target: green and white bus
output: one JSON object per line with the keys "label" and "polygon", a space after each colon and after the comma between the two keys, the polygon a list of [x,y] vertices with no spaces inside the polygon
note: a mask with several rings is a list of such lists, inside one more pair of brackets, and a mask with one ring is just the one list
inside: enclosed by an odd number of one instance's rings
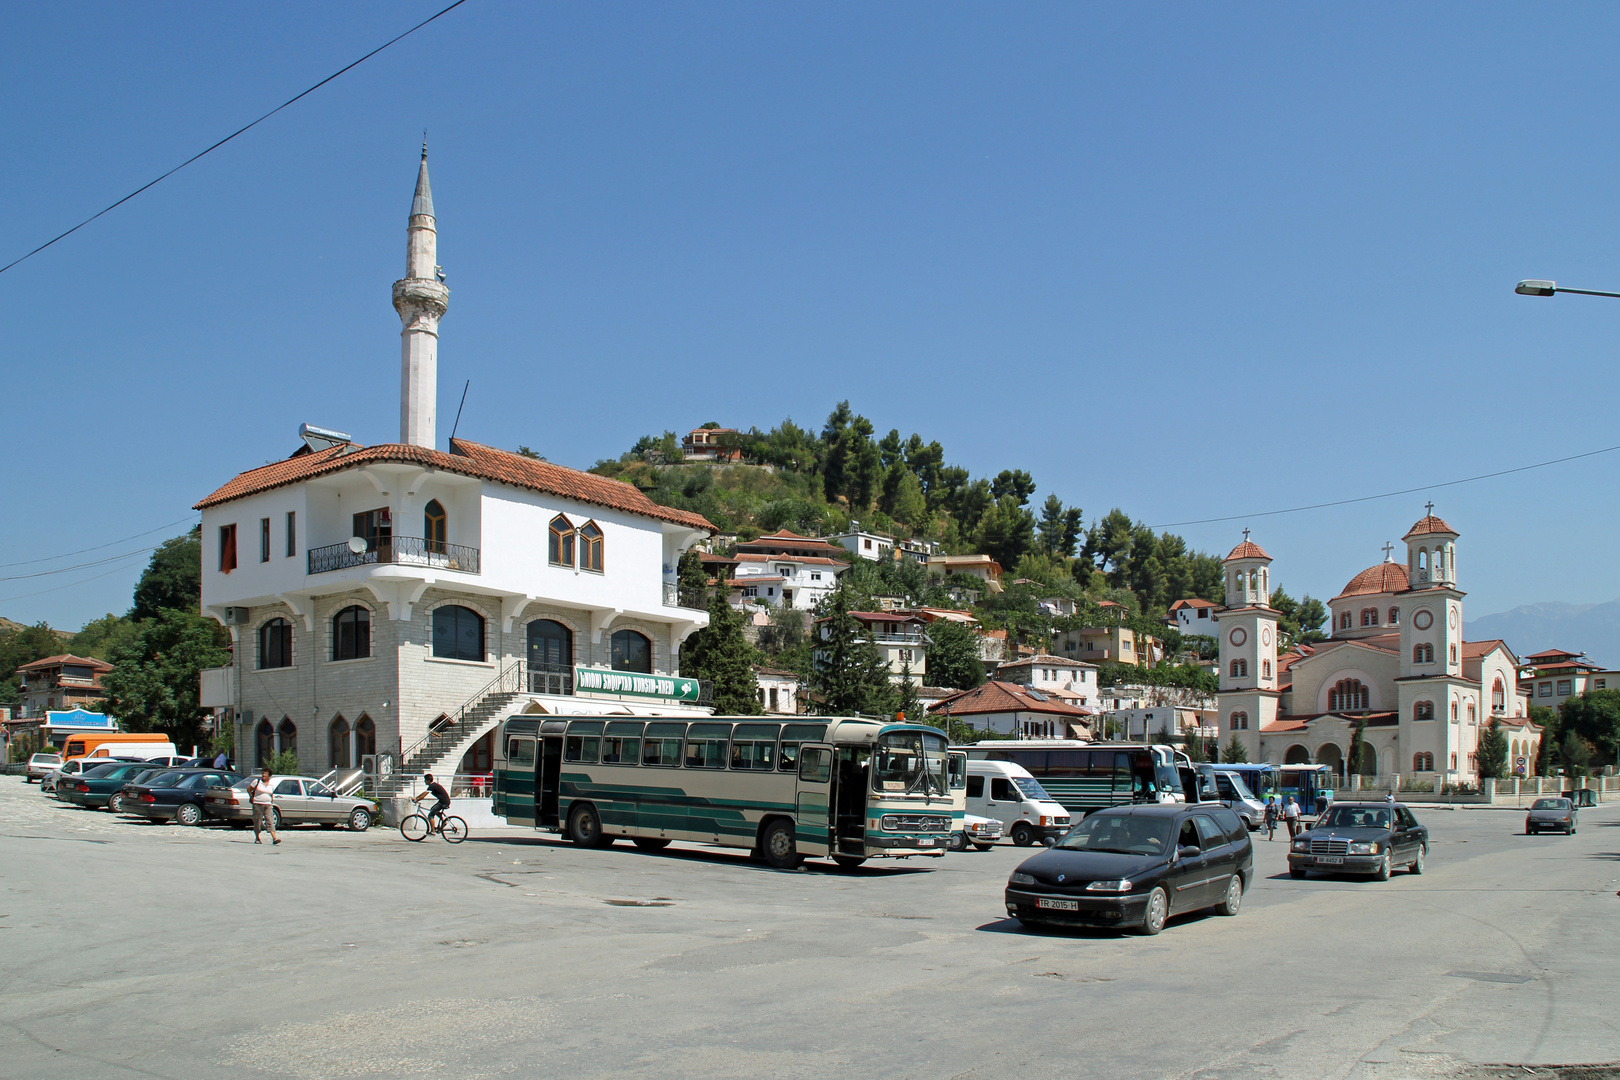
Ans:
{"label": "green and white bus", "polygon": [[872,857],[943,856],[963,813],[958,767],[952,769],[943,732],[931,727],[838,717],[786,723],[751,717],[716,717],[697,721],[625,720],[601,717],[515,716],[502,723],[494,760],[493,811],[510,823],[563,832],[579,846],[598,847],[626,837],[643,850],[658,850],[677,840],[751,849],[775,868],[795,868],[806,856],[829,857],[842,866],[855,866]]}
{"label": "green and white bus", "polygon": [[1053,739],[1019,739],[1011,740],[988,740],[956,748],[968,752],[969,758],[1016,763],[1029,772],[1052,798],[1078,819],[1096,810],[1120,804],[1198,801],[1187,797],[1188,784],[1196,783],[1189,758],[1173,746],[1158,744],[1135,744]]}

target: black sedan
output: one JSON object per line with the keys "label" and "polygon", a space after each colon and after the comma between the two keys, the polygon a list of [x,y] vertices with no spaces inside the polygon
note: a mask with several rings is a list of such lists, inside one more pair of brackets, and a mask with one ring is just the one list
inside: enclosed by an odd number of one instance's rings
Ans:
{"label": "black sedan", "polygon": [[1121,806],[1096,812],[1074,826],[1052,848],[1021,863],[1011,875],[1004,895],[1008,914],[1022,923],[1118,927],[1134,927],[1144,934],[1159,934],[1169,916],[1211,907],[1226,915],[1236,915],[1254,872],[1253,847],[1246,827],[1237,815],[1221,805],[1174,805]]}
{"label": "black sedan", "polygon": [[1557,831],[1574,836],[1578,827],[1578,813],[1571,799],[1566,797],[1547,797],[1537,799],[1526,814],[1525,833],[1530,836],[1543,831]]}
{"label": "black sedan", "polygon": [[1310,870],[1370,875],[1379,880],[1388,880],[1394,868],[1404,866],[1413,874],[1423,874],[1429,838],[1427,828],[1419,823],[1406,805],[1386,801],[1373,803],[1333,803],[1310,830],[1299,835],[1292,842],[1288,858],[1291,877],[1304,879]]}
{"label": "black sedan", "polygon": [[122,789],[126,783],[143,780],[143,774],[154,775],[164,770],[152,766],[148,761],[110,763],[87,770],[71,781],[64,778],[59,793],[63,800],[87,808],[107,808],[116,813],[121,809]]}
{"label": "black sedan", "polygon": [[165,823],[172,821],[185,826],[201,825],[204,816],[202,811],[208,788],[215,785],[227,786],[242,779],[239,775],[210,768],[190,768],[171,771],[147,778],[144,782],[127,784],[123,789],[120,809],[123,813]]}

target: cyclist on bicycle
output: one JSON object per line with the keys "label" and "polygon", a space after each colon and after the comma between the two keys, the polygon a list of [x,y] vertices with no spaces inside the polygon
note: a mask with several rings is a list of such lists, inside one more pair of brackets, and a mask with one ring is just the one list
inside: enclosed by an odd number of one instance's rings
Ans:
{"label": "cyclist on bicycle", "polygon": [[450,806],[450,798],[445,788],[435,781],[432,773],[424,773],[425,790],[415,797],[413,801],[419,803],[430,795],[434,796],[435,802],[428,812],[427,816],[430,822],[438,821],[441,825],[445,810]]}

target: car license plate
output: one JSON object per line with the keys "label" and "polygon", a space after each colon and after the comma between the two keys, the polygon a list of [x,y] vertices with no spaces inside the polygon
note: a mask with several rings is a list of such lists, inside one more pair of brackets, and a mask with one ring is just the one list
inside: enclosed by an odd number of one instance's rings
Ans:
{"label": "car license plate", "polygon": [[1077,901],[1060,899],[1038,898],[1036,907],[1056,910],[1077,911],[1079,906]]}
{"label": "car license plate", "polygon": [[1318,856],[1315,860],[1318,865],[1342,865],[1344,861],[1343,857],[1329,856]]}

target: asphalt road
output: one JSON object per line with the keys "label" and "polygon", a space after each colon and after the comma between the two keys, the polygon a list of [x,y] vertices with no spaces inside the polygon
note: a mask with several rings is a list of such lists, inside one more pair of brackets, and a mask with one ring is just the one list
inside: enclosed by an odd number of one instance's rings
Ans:
{"label": "asphalt road", "polygon": [[1029,850],[1007,847],[841,872],[821,865],[779,873],[715,848],[584,851],[532,832],[408,844],[394,831],[291,830],[280,847],[253,844],[251,832],[149,825],[56,804],[9,775],[0,784],[0,1076],[21,1078],[494,1077],[822,1078],[1325,1077],[1378,1078],[1477,1075],[1474,1065],[1620,1061],[1615,999],[1620,957],[1620,810],[1588,810],[1576,837],[1522,837],[1522,814],[1500,810],[1420,811],[1434,838],[1426,875],[1383,882],[1287,878],[1284,841],[1257,841],[1259,879],[1238,917],[1182,916],[1155,939],[1101,932],[1027,932],[1001,916],[1004,878]]}

